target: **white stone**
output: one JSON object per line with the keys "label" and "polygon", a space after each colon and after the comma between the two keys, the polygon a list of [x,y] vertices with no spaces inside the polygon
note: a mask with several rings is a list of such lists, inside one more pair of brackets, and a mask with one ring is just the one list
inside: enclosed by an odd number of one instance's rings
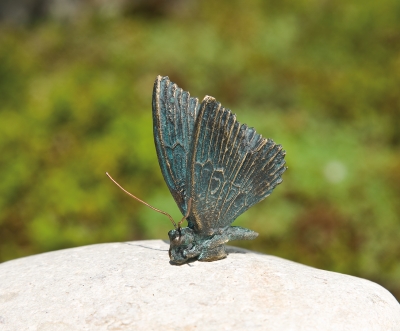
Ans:
{"label": "white stone", "polygon": [[94,245],[52,252],[19,259],[0,264],[0,330],[4,331],[135,330],[274,330],[284,331],[299,330],[400,331],[400,305],[390,293],[379,285],[363,279],[313,268],[279,258],[230,247],[230,254],[226,259],[214,262],[195,262],[179,266],[169,265],[168,244],[160,240]]}

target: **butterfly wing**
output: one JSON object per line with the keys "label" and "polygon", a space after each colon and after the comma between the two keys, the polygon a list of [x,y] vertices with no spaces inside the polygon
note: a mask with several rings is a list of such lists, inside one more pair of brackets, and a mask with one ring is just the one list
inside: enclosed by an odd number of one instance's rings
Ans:
{"label": "butterfly wing", "polygon": [[284,157],[285,153],[280,145],[275,144],[271,139],[266,139],[256,133],[254,129],[238,123],[234,114],[229,110],[225,109],[214,98],[206,96],[201,104],[194,130],[190,157],[188,179],[188,187],[189,193],[193,200],[189,220],[196,232],[208,235],[219,232],[229,225],[241,214],[253,205],[270,195],[275,187],[282,182],[281,175],[286,170]]}
{"label": "butterfly wing", "polygon": [[188,198],[187,189],[187,167],[190,146],[190,142],[192,138],[195,121],[198,113],[199,103],[197,98],[191,98],[189,93],[184,91],[166,77],[158,76],[154,84],[152,104],[153,114],[153,127],[155,144],[160,167],[166,183],[170,191],[182,213],[186,214]]}

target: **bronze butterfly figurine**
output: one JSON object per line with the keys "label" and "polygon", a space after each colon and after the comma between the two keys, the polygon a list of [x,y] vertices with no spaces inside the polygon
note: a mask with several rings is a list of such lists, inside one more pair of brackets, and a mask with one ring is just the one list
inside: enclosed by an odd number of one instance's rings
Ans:
{"label": "bronze butterfly figurine", "polygon": [[[172,263],[181,264],[193,259],[201,261],[214,261],[227,257],[225,245],[229,240],[254,239],[259,234],[246,228],[230,225],[234,220],[245,211],[271,194],[274,188],[282,182],[281,174],[286,170],[284,157],[286,152],[271,139],[265,139],[253,129],[237,122],[236,117],[230,110],[225,108],[212,97],[206,96],[201,103],[166,77],[157,76],[154,86],[152,102],[154,139],[160,167],[166,183],[180,210],[184,216],[177,226],[170,215],[146,204],[148,206],[168,216],[176,228],[168,232],[170,243],[169,255]],[[182,228],[181,224],[186,219],[189,226]]]}

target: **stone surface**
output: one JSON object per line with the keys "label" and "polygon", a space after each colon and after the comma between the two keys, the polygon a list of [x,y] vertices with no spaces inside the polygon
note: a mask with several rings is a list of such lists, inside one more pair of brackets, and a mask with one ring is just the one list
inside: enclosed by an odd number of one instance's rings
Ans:
{"label": "stone surface", "polygon": [[195,262],[180,266],[169,265],[168,244],[159,240],[121,243],[102,244],[52,252],[15,260],[0,264],[0,330],[10,331],[89,330],[249,330],[352,330],[387,330],[400,331],[400,305],[388,291],[373,282],[350,276],[316,269],[275,257],[234,248],[229,249],[230,253],[227,259],[214,262]]}

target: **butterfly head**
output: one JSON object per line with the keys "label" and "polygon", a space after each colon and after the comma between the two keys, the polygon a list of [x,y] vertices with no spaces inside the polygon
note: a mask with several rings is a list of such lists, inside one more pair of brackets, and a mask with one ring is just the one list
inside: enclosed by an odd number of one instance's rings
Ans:
{"label": "butterfly head", "polygon": [[174,229],[168,232],[168,234],[170,241],[170,245],[169,254],[171,262],[176,264],[180,264],[185,263],[188,259],[184,253],[185,250],[189,250],[193,247],[194,235],[193,230],[187,227],[183,228],[179,227],[176,229]]}

